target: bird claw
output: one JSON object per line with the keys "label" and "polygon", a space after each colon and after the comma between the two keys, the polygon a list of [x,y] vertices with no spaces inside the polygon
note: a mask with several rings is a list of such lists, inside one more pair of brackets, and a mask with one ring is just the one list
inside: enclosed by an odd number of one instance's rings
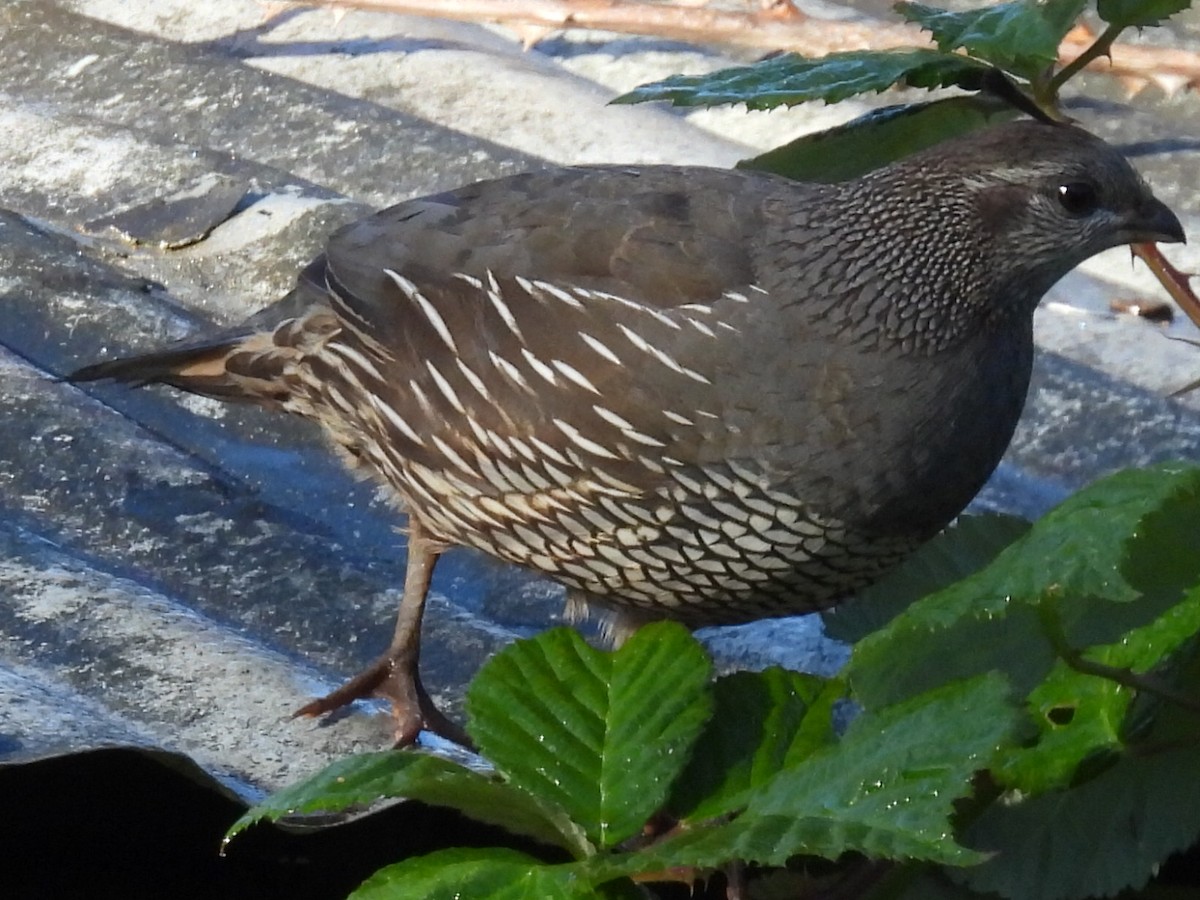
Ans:
{"label": "bird claw", "polygon": [[442,713],[424,688],[415,665],[385,655],[329,694],[311,701],[296,711],[292,717],[318,717],[342,708],[357,700],[375,697],[389,701],[395,726],[395,748],[402,748],[414,745],[422,731],[430,732],[469,749],[473,749],[473,743],[462,728]]}

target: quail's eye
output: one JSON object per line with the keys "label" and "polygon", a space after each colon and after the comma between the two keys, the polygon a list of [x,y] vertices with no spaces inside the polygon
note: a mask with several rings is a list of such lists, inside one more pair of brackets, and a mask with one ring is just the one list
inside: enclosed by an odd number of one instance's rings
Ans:
{"label": "quail's eye", "polygon": [[1095,212],[1099,205],[1099,197],[1096,188],[1091,184],[1084,182],[1070,182],[1059,186],[1057,190],[1059,201],[1065,211],[1074,216],[1085,216]]}

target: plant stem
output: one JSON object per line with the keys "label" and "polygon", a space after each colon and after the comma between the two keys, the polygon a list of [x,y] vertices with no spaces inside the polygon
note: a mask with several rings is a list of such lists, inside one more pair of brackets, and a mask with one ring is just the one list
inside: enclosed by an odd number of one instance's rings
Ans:
{"label": "plant stem", "polygon": [[1052,78],[1046,88],[1046,98],[1052,102],[1056,97],[1062,85],[1095,60],[1102,56],[1110,56],[1110,48],[1124,29],[1124,26],[1110,24],[1100,36],[1087,48]]}
{"label": "plant stem", "polygon": [[1127,668],[1111,666],[1085,658],[1082,652],[1071,646],[1067,638],[1057,611],[1051,604],[1042,604],[1038,609],[1045,633],[1056,653],[1068,667],[1083,674],[1104,678],[1136,691],[1145,692],[1195,714],[1200,714],[1200,701],[1178,691],[1147,675],[1140,675]]}

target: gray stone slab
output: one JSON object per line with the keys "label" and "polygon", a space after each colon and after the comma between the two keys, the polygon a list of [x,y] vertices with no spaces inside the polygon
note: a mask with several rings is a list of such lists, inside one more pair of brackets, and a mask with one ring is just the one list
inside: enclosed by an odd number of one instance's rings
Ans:
{"label": "gray stone slab", "polygon": [[1006,459],[1020,469],[1056,481],[1070,491],[1100,476],[1124,468],[1179,458],[1200,463],[1200,416],[1191,405],[1145,390],[1051,353],[1039,355],[1026,411]]}
{"label": "gray stone slab", "polygon": [[77,15],[49,2],[14,0],[0,7],[0,33],[4,34],[5,65],[0,76],[0,91],[19,97],[27,104],[53,104],[61,115],[121,124],[145,138],[253,158],[260,164],[275,166],[354,198],[378,205],[472,180],[528,168],[538,160],[461,134],[450,128],[369,102],[357,100],[259,71],[198,47],[166,42]]}
{"label": "gray stone slab", "polygon": [[[131,615],[90,620],[86,636],[67,626],[45,634],[55,617],[13,616],[22,597],[16,586],[35,583],[40,558],[29,558],[24,545],[53,547],[99,578],[120,578],[152,588],[141,601],[123,599],[122,608],[146,607],[160,594],[177,611],[212,621],[217,632],[276,660],[275,668],[322,666],[326,677],[295,678],[272,694],[277,713],[258,730],[275,735],[288,711],[370,661],[386,645],[403,577],[403,538],[393,530],[402,519],[371,488],[348,475],[302,423],[249,408],[213,419],[211,409],[191,410],[169,392],[98,387],[95,397],[46,376],[74,359],[103,351],[121,331],[167,336],[189,318],[176,307],[148,299],[140,283],[81,253],[69,238],[43,234],[12,216],[1,218],[0,311],[4,342],[21,347],[23,357],[0,353],[0,517],[29,537],[0,551],[0,562],[13,575],[0,581],[8,615],[0,633],[43,652],[17,655],[22,666],[39,665],[105,700],[124,689],[123,714],[155,709],[168,698],[127,662],[128,632],[119,637],[112,624]],[[492,616],[484,621],[491,591],[520,591],[521,582],[475,554],[458,552],[440,569],[425,634],[425,672],[430,689],[453,709],[461,702],[462,687],[484,658],[512,634]],[[204,675],[213,689],[188,716],[207,715],[262,682],[263,667],[254,662]],[[50,574],[47,590],[80,610],[96,591],[85,578],[73,578],[69,586]],[[80,286],[85,286],[95,318],[75,328],[63,327]],[[164,634],[152,610],[142,620],[151,644]],[[387,726],[372,731],[377,744],[386,743]],[[447,601],[443,585],[452,586],[455,602]]]}
{"label": "gray stone slab", "polygon": [[247,793],[258,787],[280,786],[297,767],[312,770],[350,751],[376,748],[391,732],[383,716],[350,715],[329,728],[288,718],[296,693],[326,684],[312,671],[246,638],[243,634],[140,584],[94,568],[35,535],[4,521],[0,526],[0,628],[8,637],[0,646],[0,698],[8,698],[0,725],[14,743],[9,755],[36,756],[81,746],[128,745],[156,746],[187,754]]}

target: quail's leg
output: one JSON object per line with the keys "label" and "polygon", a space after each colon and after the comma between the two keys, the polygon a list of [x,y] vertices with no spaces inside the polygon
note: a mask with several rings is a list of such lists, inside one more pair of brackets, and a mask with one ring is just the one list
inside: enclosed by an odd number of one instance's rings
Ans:
{"label": "quail's leg", "polygon": [[396,746],[401,747],[413,744],[421,730],[427,730],[465,746],[472,745],[464,730],[438,710],[421,683],[418,669],[423,611],[434,567],[445,546],[426,537],[418,522],[410,517],[410,532],[404,590],[391,643],[385,653],[374,663],[330,694],[313,701],[296,711],[295,716],[321,716],[359,699],[374,696],[390,701],[396,726]]}

